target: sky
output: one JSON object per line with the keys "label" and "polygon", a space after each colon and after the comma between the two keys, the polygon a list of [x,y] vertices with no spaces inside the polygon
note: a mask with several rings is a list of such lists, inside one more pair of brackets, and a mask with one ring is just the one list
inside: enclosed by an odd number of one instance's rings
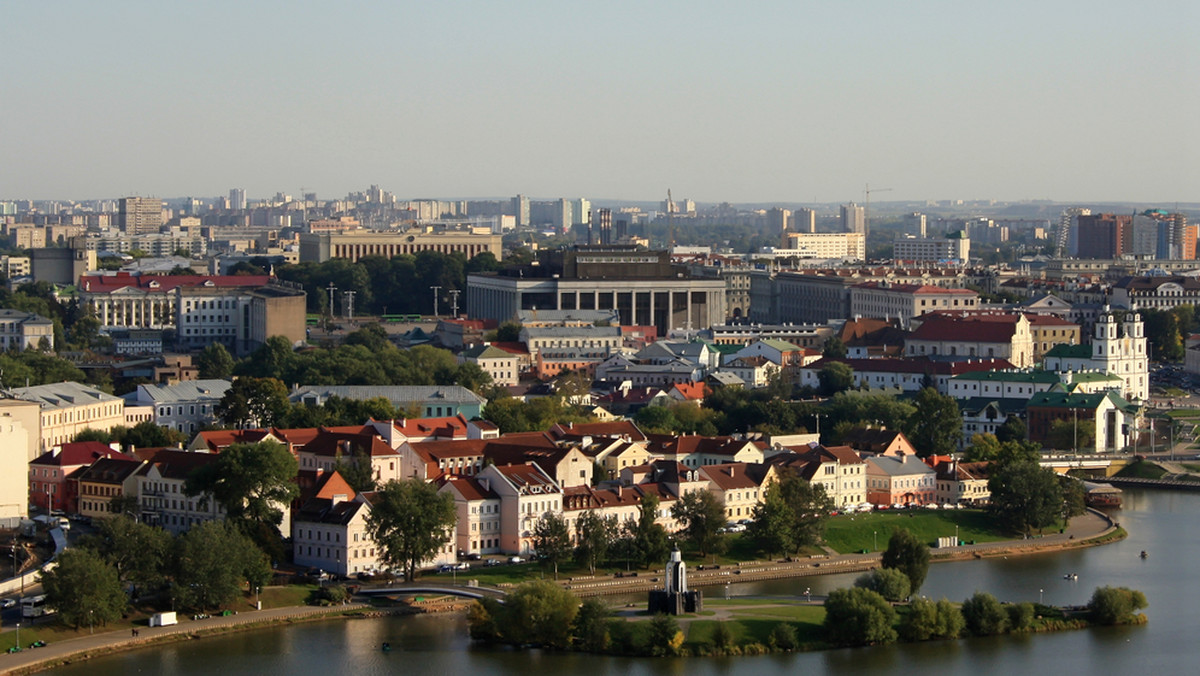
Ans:
{"label": "sky", "polygon": [[873,2],[546,1],[330,2],[134,2],[125,0],[33,2],[0,2],[5,57],[0,64],[0,199],[99,199],[125,195],[209,197],[243,187],[251,199],[309,190],[328,200],[377,184],[402,199],[528,196],[632,200],[691,199],[701,202],[860,202],[869,183],[873,201],[962,199],[1175,202],[1200,202],[1200,4],[1193,0],[1128,2],[1043,0]]}

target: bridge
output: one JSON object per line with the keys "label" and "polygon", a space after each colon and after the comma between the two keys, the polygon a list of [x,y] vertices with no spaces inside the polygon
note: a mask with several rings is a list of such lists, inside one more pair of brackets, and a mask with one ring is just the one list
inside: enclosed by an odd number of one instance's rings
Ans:
{"label": "bridge", "polygon": [[502,598],[507,594],[503,590],[487,587],[430,586],[412,586],[404,585],[400,586],[375,588],[360,588],[356,594],[370,596],[377,595],[400,594],[432,594],[457,596],[477,600],[485,598]]}
{"label": "bridge", "polygon": [[1132,456],[1113,454],[1055,454],[1053,455],[1043,455],[1039,463],[1043,467],[1050,468],[1062,473],[1072,469],[1101,470],[1106,470],[1116,461],[1125,462]]}

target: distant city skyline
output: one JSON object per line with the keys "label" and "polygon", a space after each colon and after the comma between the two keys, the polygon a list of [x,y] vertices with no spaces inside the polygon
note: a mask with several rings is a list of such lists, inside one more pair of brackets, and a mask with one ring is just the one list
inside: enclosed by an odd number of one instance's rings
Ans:
{"label": "distant city skyline", "polygon": [[302,189],[329,200],[377,183],[405,200],[419,196],[535,194],[606,201],[656,202],[672,194],[704,203],[823,204],[863,202],[866,183],[879,192],[871,202],[974,200],[1163,204],[1200,202],[1200,122],[1200,51],[1195,49],[1200,6],[1179,0],[1136,5],[1115,2],[967,4],[935,1],[838,3],[767,2],[712,7],[680,2],[577,5],[537,1],[506,3],[249,3],[217,1],[184,5],[116,0],[109,2],[13,3],[5,8],[10,62],[0,138],[0,199],[113,199],[124,196],[221,196],[238,187],[252,200]]}

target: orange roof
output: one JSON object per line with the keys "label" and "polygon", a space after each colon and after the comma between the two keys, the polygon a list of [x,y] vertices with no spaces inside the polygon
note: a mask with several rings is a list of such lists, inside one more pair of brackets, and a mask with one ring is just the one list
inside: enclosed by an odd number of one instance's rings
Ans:
{"label": "orange roof", "polygon": [[324,475],[320,481],[317,491],[313,497],[323,499],[333,499],[335,495],[345,495],[347,500],[353,500],[357,494],[340,474],[336,470],[328,474]]}
{"label": "orange roof", "polygon": [[692,382],[688,383],[677,383],[672,386],[672,389],[680,393],[686,400],[703,400],[706,394],[706,385],[702,382]]}

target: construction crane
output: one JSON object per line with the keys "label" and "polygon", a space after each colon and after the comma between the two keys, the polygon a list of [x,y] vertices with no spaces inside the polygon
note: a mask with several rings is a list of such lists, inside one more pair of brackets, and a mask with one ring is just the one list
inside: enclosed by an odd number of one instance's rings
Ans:
{"label": "construction crane", "polygon": [[892,188],[881,188],[871,189],[867,183],[864,190],[865,196],[864,219],[864,246],[868,233],[869,235],[870,212],[870,204],[871,194],[874,192],[881,192],[892,191]]}

